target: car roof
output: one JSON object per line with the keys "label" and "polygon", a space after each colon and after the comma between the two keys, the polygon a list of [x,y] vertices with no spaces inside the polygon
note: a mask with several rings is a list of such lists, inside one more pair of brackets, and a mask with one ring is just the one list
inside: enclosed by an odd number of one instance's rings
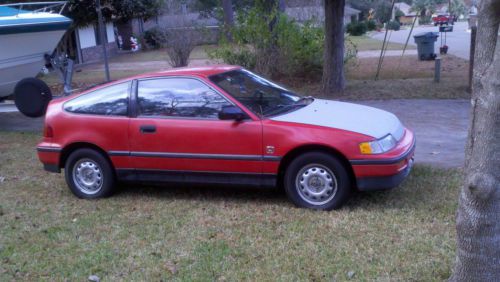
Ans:
{"label": "car roof", "polygon": [[156,77],[177,76],[190,76],[209,77],[209,76],[234,70],[241,69],[241,66],[231,65],[226,65],[223,64],[219,65],[210,65],[194,67],[185,67],[175,68],[157,72],[153,72],[141,74],[120,79],[91,86],[79,92],[74,94],[66,97],[71,98],[85,94],[109,86],[127,81],[130,81],[136,79]]}
{"label": "car roof", "polygon": [[175,68],[162,71],[159,72],[147,73],[139,75],[128,79],[136,79],[145,77],[158,76],[165,76],[188,75],[193,75],[205,77],[233,70],[240,69],[242,68],[240,66],[228,65],[206,65],[208,66],[187,67]]}

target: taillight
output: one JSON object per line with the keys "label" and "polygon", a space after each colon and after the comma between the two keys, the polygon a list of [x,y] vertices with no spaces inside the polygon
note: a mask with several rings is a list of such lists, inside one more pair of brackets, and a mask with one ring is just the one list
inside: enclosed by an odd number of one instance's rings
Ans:
{"label": "taillight", "polygon": [[52,138],[53,136],[53,130],[51,126],[46,124],[44,127],[44,131],[43,136],[47,138]]}

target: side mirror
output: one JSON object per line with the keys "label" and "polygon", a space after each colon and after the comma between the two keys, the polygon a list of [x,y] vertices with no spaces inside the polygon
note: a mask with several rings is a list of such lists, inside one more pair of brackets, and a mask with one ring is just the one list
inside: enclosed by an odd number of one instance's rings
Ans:
{"label": "side mirror", "polygon": [[219,119],[222,120],[230,120],[241,121],[249,117],[238,107],[234,106],[230,105],[232,106],[223,106],[221,110],[218,115]]}

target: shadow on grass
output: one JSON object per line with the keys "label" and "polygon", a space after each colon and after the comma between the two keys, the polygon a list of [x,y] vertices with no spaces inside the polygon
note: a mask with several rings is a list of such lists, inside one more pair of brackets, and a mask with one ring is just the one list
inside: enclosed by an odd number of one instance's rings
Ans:
{"label": "shadow on grass", "polygon": [[[446,170],[417,165],[410,175],[400,186],[390,190],[371,192],[353,192],[349,201],[344,205],[344,209],[352,210],[363,209],[371,210],[390,209],[418,209],[423,208],[430,209],[438,207],[442,202],[450,197],[455,197],[458,190],[459,174],[458,170]],[[194,201],[247,203],[267,205],[292,205],[282,188],[261,188],[241,186],[195,185],[178,185],[168,184],[164,185],[142,184],[131,184],[121,183],[115,197],[145,197],[161,199]]]}

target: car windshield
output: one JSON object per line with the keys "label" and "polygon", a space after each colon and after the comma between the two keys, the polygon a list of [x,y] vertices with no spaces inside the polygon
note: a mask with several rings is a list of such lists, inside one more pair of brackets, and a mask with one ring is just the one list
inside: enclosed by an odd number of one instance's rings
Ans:
{"label": "car windshield", "polygon": [[300,97],[294,93],[245,69],[239,69],[211,76],[210,80],[252,111],[260,117],[267,117],[274,116],[293,111],[308,105],[314,100],[310,97]]}

